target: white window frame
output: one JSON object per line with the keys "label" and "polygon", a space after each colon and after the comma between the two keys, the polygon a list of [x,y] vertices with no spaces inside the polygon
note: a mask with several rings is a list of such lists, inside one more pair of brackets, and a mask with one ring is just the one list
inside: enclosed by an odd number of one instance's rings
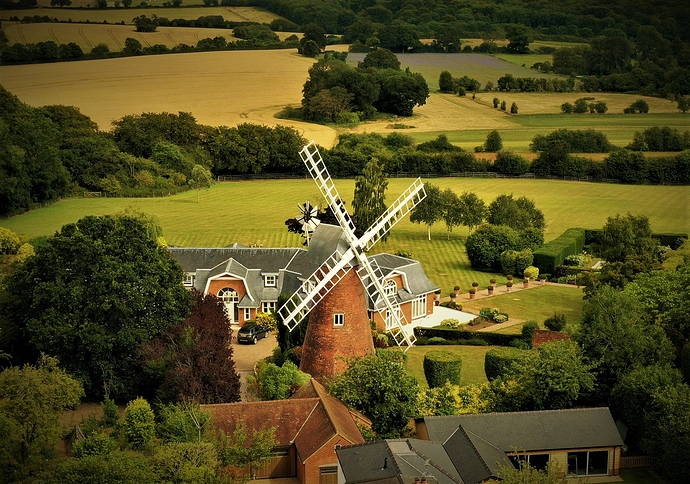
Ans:
{"label": "white window frame", "polygon": [[340,327],[344,326],[344,313],[335,313],[333,317],[333,323],[335,327]]}
{"label": "white window frame", "polygon": [[427,295],[425,294],[412,300],[412,319],[416,319],[427,316]]}
{"label": "white window frame", "polygon": [[186,287],[192,287],[194,286],[195,278],[195,273],[185,273],[183,284]]}
{"label": "white window frame", "polygon": [[244,308],[244,320],[245,322],[251,319],[251,309],[249,308]]}
{"label": "white window frame", "polygon": [[239,301],[239,297],[237,292],[234,288],[228,287],[224,287],[218,291],[217,296],[223,303],[227,314],[231,322],[235,322],[235,314]]}
{"label": "white window frame", "polygon": [[275,313],[277,301],[266,301],[262,302],[262,312],[267,313]]}
{"label": "white window frame", "polygon": [[[387,331],[392,329],[397,326],[394,322],[393,314],[395,314],[389,310],[386,314],[385,322]],[[402,320],[402,310],[400,306],[394,306],[395,312],[398,316],[398,320]]]}
{"label": "white window frame", "polygon": [[274,274],[265,274],[264,277],[264,286],[267,287],[275,287],[277,286],[277,282],[278,276]]}
{"label": "white window frame", "polygon": [[384,290],[385,296],[389,299],[396,296],[397,294],[397,285],[395,281],[393,280],[387,280],[384,286]]}

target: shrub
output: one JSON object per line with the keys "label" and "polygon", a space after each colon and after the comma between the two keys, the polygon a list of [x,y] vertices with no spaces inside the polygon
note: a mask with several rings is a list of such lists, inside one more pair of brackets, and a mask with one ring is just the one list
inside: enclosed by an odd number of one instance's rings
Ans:
{"label": "shrub", "polygon": [[570,114],[573,113],[574,107],[571,102],[566,102],[561,105],[561,111],[566,114]]}
{"label": "shrub", "polygon": [[526,344],[531,347],[534,330],[538,328],[538,323],[535,321],[528,321],[523,324],[523,326],[521,331],[521,335]]}
{"label": "shrub", "polygon": [[533,266],[527,266],[529,267],[525,268],[523,274],[525,278],[537,279],[535,278],[537,278],[539,274],[539,270],[537,267]]}
{"label": "shrub", "polygon": [[76,441],[72,449],[72,453],[75,458],[80,458],[88,456],[101,455],[108,455],[115,447],[115,441],[107,434],[103,431],[97,431],[92,433],[86,438]]}
{"label": "shrub", "polygon": [[106,427],[113,427],[119,422],[118,408],[117,404],[112,400],[110,398],[106,397],[101,405],[103,413],[102,424]]}
{"label": "shrub", "polygon": [[505,111],[507,107],[506,102],[504,101],[502,101],[500,107],[501,110]]}
{"label": "shrub", "polygon": [[446,382],[458,385],[460,384],[462,361],[461,357],[451,352],[439,350],[433,350],[426,353],[423,361],[423,365],[425,377],[430,388],[442,387]]}
{"label": "shrub", "polygon": [[561,331],[565,328],[567,321],[564,313],[560,312],[556,312],[544,321],[544,325],[551,331]]}
{"label": "shrub", "polygon": [[511,114],[518,114],[518,106],[516,102],[512,102],[510,110]]}
{"label": "shrub", "polygon": [[586,113],[588,110],[588,105],[587,101],[583,98],[580,98],[575,101],[573,109],[573,112],[579,114]]}
{"label": "shrub", "polygon": [[498,152],[503,148],[503,144],[501,136],[497,130],[493,130],[488,133],[484,146],[484,151],[489,152]]}
{"label": "shrub", "polygon": [[686,343],[682,350],[681,359],[681,368],[684,378],[686,382],[690,382],[690,342]]}
{"label": "shrub", "polygon": [[508,175],[519,176],[529,172],[530,168],[530,162],[524,157],[518,154],[507,151],[499,151],[497,154],[493,165],[495,170],[499,173]]}
{"label": "shrub", "polygon": [[450,344],[450,342],[446,339],[442,337],[432,337],[428,339],[428,344],[431,345],[443,345]]}
{"label": "shrub", "polygon": [[143,448],[150,444],[155,438],[155,419],[154,414],[148,402],[142,398],[138,398],[129,402],[124,413],[123,431],[128,442],[135,448]]}
{"label": "shrub", "polygon": [[498,109],[500,101],[498,98],[494,97],[493,100],[493,107]]}
{"label": "shrub", "polygon": [[454,318],[450,318],[442,320],[439,326],[445,328],[453,329],[457,329],[460,324],[459,320]]}
{"label": "shrub", "polygon": [[12,231],[6,228],[0,226],[0,254],[12,254],[16,253],[21,245],[21,241],[18,235]]}
{"label": "shrub", "polygon": [[503,347],[489,350],[485,355],[484,369],[487,379],[491,381],[507,374],[515,364],[523,361],[531,355],[531,352],[516,348],[510,347]]}
{"label": "shrub", "polygon": [[563,265],[564,260],[567,256],[581,253],[585,243],[585,229],[572,228],[565,231],[562,235],[551,241],[534,251],[534,265],[542,272],[550,273],[556,275],[556,271],[557,267]]}
{"label": "shrub", "polygon": [[508,317],[506,314],[498,314],[493,318],[494,322],[498,324],[507,322],[509,318]]}
{"label": "shrub", "polygon": [[415,327],[414,331],[416,338],[425,337],[430,339],[434,337],[440,337],[449,340],[456,341],[464,339],[468,339],[477,338],[486,341],[488,345],[505,346],[511,346],[515,340],[520,340],[522,336],[513,334],[505,334],[490,332],[478,332],[468,329],[457,329],[455,330],[443,328],[429,328]]}
{"label": "shrub", "polygon": [[500,254],[507,250],[513,250],[520,247],[520,237],[517,231],[507,226],[497,226],[485,224],[476,229],[473,233],[468,236],[466,243],[466,248],[467,254],[473,268],[488,268],[496,270],[500,270],[501,265],[500,258]]}

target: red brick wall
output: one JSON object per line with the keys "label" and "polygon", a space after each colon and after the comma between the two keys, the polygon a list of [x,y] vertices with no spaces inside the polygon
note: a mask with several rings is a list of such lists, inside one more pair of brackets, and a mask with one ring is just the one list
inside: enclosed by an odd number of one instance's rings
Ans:
{"label": "red brick wall", "polygon": [[306,484],[319,483],[320,477],[320,468],[323,466],[337,466],[338,461],[335,449],[335,445],[349,446],[351,443],[339,436],[335,436],[327,442],[327,443],[311,456],[309,456],[303,466],[301,464],[301,459],[298,455],[298,467],[303,467],[301,476],[298,470],[298,478],[301,483]]}
{"label": "red brick wall", "polygon": [[567,340],[571,339],[570,335],[566,333],[559,332],[546,330],[542,330],[536,329],[533,333],[532,343],[532,347],[535,348],[546,342],[558,341],[563,340]]}
{"label": "red brick wall", "polygon": [[[343,358],[354,358],[373,353],[374,349],[367,310],[367,305],[363,286],[353,268],[341,280],[317,305],[311,312],[302,352],[300,369],[321,382],[342,372],[348,367]],[[334,326],[333,322],[335,313],[344,313],[344,326]]]}
{"label": "red brick wall", "polygon": [[238,303],[246,294],[246,289],[243,281],[238,279],[228,280],[224,280],[220,279],[210,281],[208,292],[209,293],[217,296],[219,291],[225,287],[229,287],[237,291],[238,297]]}

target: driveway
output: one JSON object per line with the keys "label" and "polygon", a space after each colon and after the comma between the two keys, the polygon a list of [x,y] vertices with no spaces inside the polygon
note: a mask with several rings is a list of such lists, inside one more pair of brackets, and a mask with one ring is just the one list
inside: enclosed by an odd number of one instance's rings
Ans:
{"label": "driveway", "polygon": [[256,345],[250,344],[238,343],[236,339],[236,329],[233,333],[235,337],[232,342],[233,354],[233,358],[236,370],[240,376],[241,388],[241,401],[248,401],[257,399],[247,394],[246,376],[253,373],[255,364],[260,360],[272,355],[274,349],[277,345],[276,336],[276,332],[271,333],[265,338],[259,340]]}

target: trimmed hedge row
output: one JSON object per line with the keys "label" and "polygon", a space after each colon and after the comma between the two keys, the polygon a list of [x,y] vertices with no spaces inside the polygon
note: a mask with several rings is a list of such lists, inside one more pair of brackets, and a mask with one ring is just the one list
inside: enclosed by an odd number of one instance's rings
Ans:
{"label": "trimmed hedge row", "polygon": [[[677,250],[688,238],[688,233],[653,233],[651,238],[658,239],[660,246],[668,246],[673,250]],[[602,229],[585,229],[585,245],[589,245],[598,241],[599,234],[602,232]]]}
{"label": "trimmed hedge row", "polygon": [[508,347],[490,349],[485,355],[485,360],[484,367],[487,379],[490,381],[502,376],[514,365],[530,357],[532,353],[531,350],[526,350]]}
{"label": "trimmed hedge row", "polygon": [[511,346],[514,341],[523,339],[520,335],[502,334],[498,333],[470,331],[462,329],[430,328],[415,327],[414,332],[417,337],[440,337],[450,341],[454,341],[475,340],[480,339],[485,341],[488,345],[503,346]]}
{"label": "trimmed hedge row", "polygon": [[423,362],[423,367],[426,380],[430,388],[435,388],[443,386],[447,381],[455,385],[459,385],[461,376],[462,360],[460,356],[451,352],[442,350],[432,350],[425,354]]}
{"label": "trimmed hedge row", "polygon": [[538,248],[534,253],[533,265],[539,268],[540,273],[546,273],[553,274],[556,267],[563,265],[565,257],[580,253],[585,244],[586,238],[585,233],[585,229],[577,228],[569,228],[562,235]]}

